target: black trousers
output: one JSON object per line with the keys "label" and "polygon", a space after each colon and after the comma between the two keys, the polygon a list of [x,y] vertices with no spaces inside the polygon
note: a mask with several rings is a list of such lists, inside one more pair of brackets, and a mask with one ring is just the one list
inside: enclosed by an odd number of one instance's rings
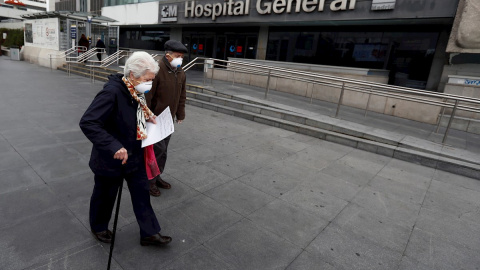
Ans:
{"label": "black trousers", "polygon": [[95,175],[95,183],[92,196],[91,196],[89,217],[91,229],[96,232],[104,231],[108,229],[108,225],[111,218],[113,209],[120,184],[125,179],[129,189],[134,212],[140,229],[140,233],[141,237],[145,237],[157,234],[161,229],[150,202],[149,185],[145,170],[140,169],[132,173],[126,174],[120,177],[110,177]]}
{"label": "black trousers", "polygon": [[100,62],[101,60],[102,54],[101,53],[97,53],[97,57]]}
{"label": "black trousers", "polygon": [[154,152],[156,157],[157,163],[161,173],[163,173],[165,168],[167,157],[167,150],[171,135],[169,135],[169,136],[154,145]]}

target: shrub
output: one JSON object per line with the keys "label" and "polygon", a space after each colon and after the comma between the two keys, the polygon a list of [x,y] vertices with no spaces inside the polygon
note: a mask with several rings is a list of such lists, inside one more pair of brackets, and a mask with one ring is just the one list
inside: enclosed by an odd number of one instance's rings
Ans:
{"label": "shrub", "polygon": [[24,45],[24,33],[23,29],[12,29],[0,28],[0,39],[3,39],[3,33],[7,33],[7,38],[4,40],[2,40],[2,46],[9,47],[20,47]]}

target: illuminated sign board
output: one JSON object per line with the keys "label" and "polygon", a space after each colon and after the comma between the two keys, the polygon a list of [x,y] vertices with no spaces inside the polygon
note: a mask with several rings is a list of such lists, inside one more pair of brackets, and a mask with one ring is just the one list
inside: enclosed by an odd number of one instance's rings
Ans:
{"label": "illuminated sign board", "polygon": [[[185,9],[181,11],[186,19],[191,18],[209,18],[214,21],[221,17],[236,16],[246,16],[253,11],[260,15],[281,14],[309,13],[322,12],[328,10],[335,12],[354,10],[356,6],[357,0],[335,0],[327,2],[326,0],[226,0],[219,2],[206,2],[195,0],[187,0],[185,3]],[[161,15],[161,22],[177,22],[177,5],[164,5],[160,7]],[[385,10],[394,9],[396,0],[372,0],[371,10]]]}

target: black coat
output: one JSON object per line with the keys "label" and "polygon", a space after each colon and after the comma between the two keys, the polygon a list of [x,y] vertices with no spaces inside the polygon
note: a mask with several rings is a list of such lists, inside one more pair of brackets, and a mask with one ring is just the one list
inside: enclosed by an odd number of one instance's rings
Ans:
{"label": "black coat", "polygon": [[[138,104],[132,97],[122,79],[123,74],[113,74],[108,77],[109,81],[105,84],[103,89],[98,93],[84,114],[80,121],[80,127],[85,135],[93,144],[89,165],[93,172],[98,175],[109,176],[119,176],[136,170],[145,168],[144,161],[143,151],[140,140],[136,140],[137,131],[136,114]],[[126,164],[122,166],[121,161],[113,158],[114,154],[123,147],[128,151],[128,159]]]}

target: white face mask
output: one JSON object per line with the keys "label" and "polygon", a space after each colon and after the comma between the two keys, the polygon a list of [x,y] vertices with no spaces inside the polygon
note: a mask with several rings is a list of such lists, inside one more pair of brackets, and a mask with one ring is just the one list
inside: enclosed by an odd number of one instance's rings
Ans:
{"label": "white face mask", "polygon": [[150,82],[143,82],[139,84],[134,87],[136,90],[137,91],[144,94],[148,93],[151,90],[153,81],[148,81]]}
{"label": "white face mask", "polygon": [[170,63],[173,68],[177,68],[181,67],[183,60],[183,58],[173,58],[173,59]]}

